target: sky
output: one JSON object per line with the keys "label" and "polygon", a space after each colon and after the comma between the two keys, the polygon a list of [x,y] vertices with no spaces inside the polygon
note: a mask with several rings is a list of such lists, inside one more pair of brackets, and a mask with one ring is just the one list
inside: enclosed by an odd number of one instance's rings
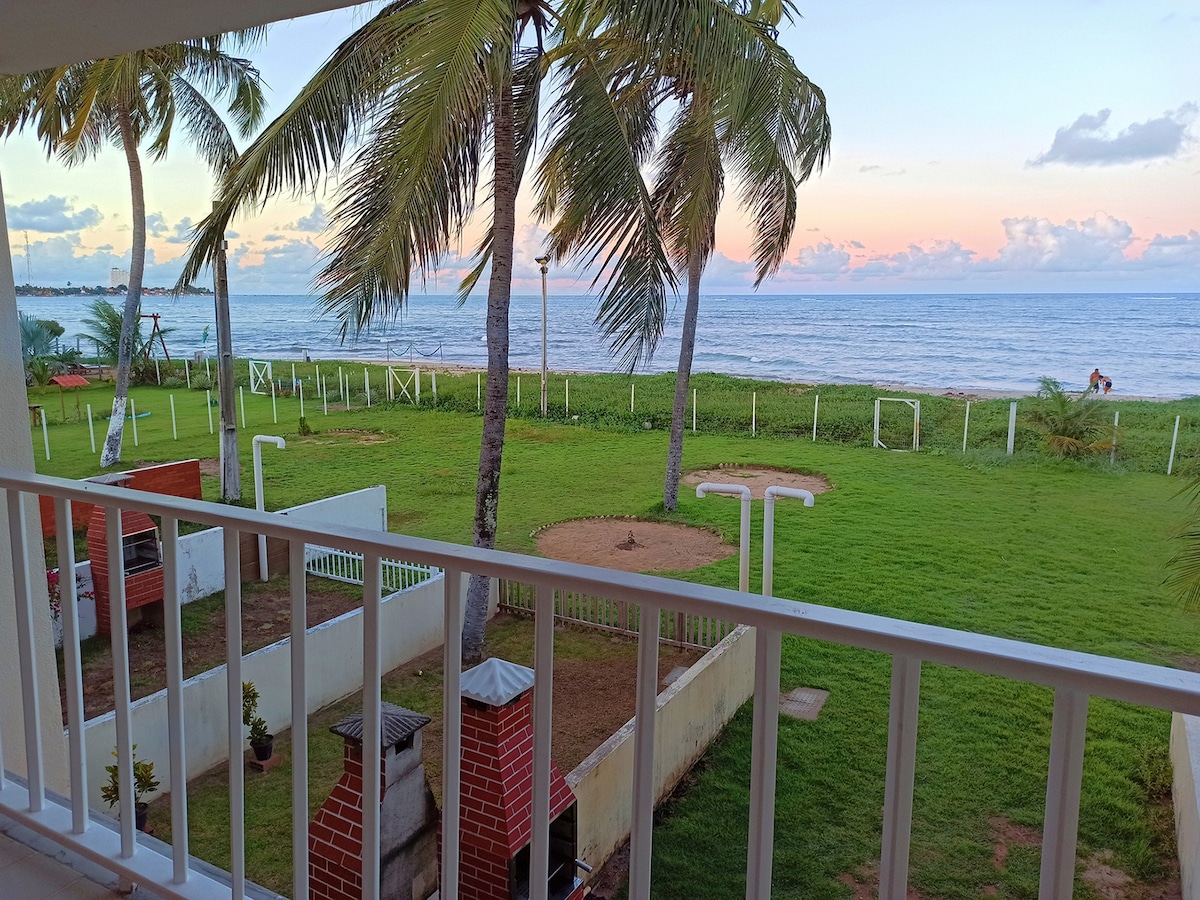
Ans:
{"label": "sky", "polygon": [[[798,223],[785,263],[761,291],[782,294],[1200,291],[1200,53],[1200,0],[968,0],[922,0],[907,4],[869,0],[796,0],[803,17],[781,31],[781,39],[807,76],[824,90],[832,123],[832,156],[826,168],[800,188]],[[25,133],[0,142],[0,167],[16,281],[40,284],[108,284],[109,267],[127,268],[130,242],[128,176],[120,150],[107,147],[98,158],[70,170],[46,157],[35,137]],[[231,293],[307,293],[326,241],[327,214],[337,196],[332,189],[319,195],[282,198],[254,217],[235,221],[230,235]],[[149,224],[147,286],[175,283],[190,226],[209,208],[214,181],[181,140],[165,160],[145,167]],[[277,24],[253,57],[264,75],[272,111],[281,110],[315,69],[367,13],[359,7]],[[754,289],[748,230],[728,189],[714,256],[704,275],[703,293],[749,293]],[[513,292],[536,293],[541,287],[537,264],[545,233],[521,197]],[[431,293],[452,293],[468,261],[455,253],[425,289]],[[591,279],[586,271],[551,271],[550,288],[557,293],[586,293]]]}

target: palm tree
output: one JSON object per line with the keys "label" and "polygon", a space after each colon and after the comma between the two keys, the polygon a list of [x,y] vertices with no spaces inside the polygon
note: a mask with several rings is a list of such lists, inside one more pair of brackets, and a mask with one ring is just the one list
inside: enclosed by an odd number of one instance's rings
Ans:
{"label": "palm tree", "polygon": [[[105,299],[97,299],[91,303],[88,310],[89,314],[80,321],[91,330],[80,335],[84,339],[94,344],[100,357],[112,363],[119,358],[123,326],[123,312]],[[152,341],[144,338],[140,317],[135,319],[129,339],[131,351],[130,382],[141,380],[152,350]],[[164,338],[173,332],[172,327],[158,329]]]}
{"label": "palm tree", "polygon": [[1035,429],[1039,431],[1047,448],[1058,457],[1078,457],[1112,450],[1112,427],[1104,422],[1105,404],[1086,393],[1073,397],[1065,391],[1061,383],[1051,378],[1043,377],[1039,381],[1038,401],[1029,413],[1029,418]]}
{"label": "palm tree", "polygon": [[1172,571],[1165,583],[1176,590],[1185,607],[1193,611],[1200,609],[1200,478],[1195,478],[1183,492],[1190,495],[1192,506],[1189,519],[1175,537],[1184,543],[1168,562],[1168,566]]}
{"label": "palm tree", "polygon": [[[562,114],[591,87],[588,79],[570,85],[559,101],[559,124],[539,174],[541,216],[558,219],[551,233],[555,256],[571,255],[602,263],[603,292],[597,320],[630,371],[653,353],[665,325],[667,291],[675,289],[678,274],[687,280],[687,292],[664,489],[664,508],[676,509],[688,388],[694,348],[701,277],[715,246],[715,227],[729,167],[739,185],[739,202],[751,218],[757,287],[780,266],[796,223],[797,186],[823,165],[829,150],[830,126],[823,95],[775,39],[775,27],[794,10],[789,2],[680,3],[672,16],[661,16],[651,0],[614,0],[605,6],[613,24],[600,39],[577,49],[567,67],[573,77],[598,68],[642,167],[655,172],[652,192],[633,182],[622,185],[612,176],[613,158],[625,145],[608,147],[602,121]],[[664,270],[645,241],[659,235],[674,268]],[[672,113],[665,137],[657,137],[661,110]]]}
{"label": "palm tree", "polygon": [[249,61],[227,55],[224,46],[244,47],[261,39],[261,28],[232,35],[216,36],[0,79],[0,129],[6,136],[33,127],[49,155],[57,154],[67,165],[75,165],[97,154],[106,141],[123,149],[130,174],[133,230],[129,284],[121,324],[112,415],[100,462],[105,468],[119,462],[133,349],[132,339],[139,312],[145,259],[146,219],[140,147],[148,138],[150,158],[157,160],[165,156],[177,118],[202,160],[220,172],[238,155],[231,133],[212,101],[225,100],[232,120],[243,138],[256,129],[263,115],[263,99],[258,72]]}

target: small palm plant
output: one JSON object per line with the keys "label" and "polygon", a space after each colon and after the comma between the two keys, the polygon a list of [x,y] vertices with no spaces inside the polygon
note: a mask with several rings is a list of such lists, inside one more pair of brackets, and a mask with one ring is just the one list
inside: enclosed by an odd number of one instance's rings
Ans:
{"label": "small palm plant", "polygon": [[[147,804],[142,798],[146,795],[157,791],[161,784],[154,775],[154,761],[139,760],[136,755],[137,744],[132,747],[134,782],[133,786],[135,813],[137,827],[141,830],[145,829]],[[120,803],[119,765],[115,763],[104,767],[109,779],[101,787],[101,796],[111,809]],[[114,758],[118,758],[118,752],[115,747],[112,753]]]}
{"label": "small palm plant", "polygon": [[1064,389],[1061,383],[1051,378],[1044,377],[1039,380],[1038,402],[1028,415],[1030,422],[1042,436],[1042,440],[1049,450],[1059,457],[1077,457],[1112,450],[1112,427],[1103,421],[1105,407],[1103,403],[1089,398],[1085,393],[1074,397]]}
{"label": "small palm plant", "polygon": [[1182,548],[1177,551],[1168,562],[1168,566],[1172,571],[1166,581],[1167,585],[1177,590],[1185,608],[1192,610],[1200,610],[1200,478],[1196,478],[1183,492],[1191,495],[1192,505],[1191,516],[1175,538],[1183,542]]}
{"label": "small palm plant", "polygon": [[243,724],[249,728],[249,743],[254,750],[257,758],[261,760],[269,759],[272,753],[273,735],[268,732],[268,728],[264,718],[257,715],[257,711],[260,694],[253,682],[242,682],[243,704]]}

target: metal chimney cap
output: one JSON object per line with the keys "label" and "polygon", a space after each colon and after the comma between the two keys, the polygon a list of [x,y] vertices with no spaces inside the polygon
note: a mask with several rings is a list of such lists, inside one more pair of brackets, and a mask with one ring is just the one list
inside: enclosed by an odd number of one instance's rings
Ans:
{"label": "metal chimney cap", "polygon": [[534,670],[499,658],[493,657],[462,674],[460,683],[462,696],[495,707],[503,706],[534,686]]}
{"label": "metal chimney cap", "polygon": [[[429,717],[387,702],[381,702],[382,729],[381,748],[398,744],[410,737],[432,721]],[[329,729],[333,734],[362,743],[364,734],[363,721],[363,713],[358,713],[342,720]]]}

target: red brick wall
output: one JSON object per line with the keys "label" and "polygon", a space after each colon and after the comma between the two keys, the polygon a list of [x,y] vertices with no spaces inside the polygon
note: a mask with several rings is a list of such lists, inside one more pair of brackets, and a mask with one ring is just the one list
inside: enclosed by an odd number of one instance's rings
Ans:
{"label": "red brick wall", "polygon": [[[338,783],[322,806],[310,827],[309,847],[310,853],[310,875],[309,897],[313,900],[362,900],[362,768],[361,745],[346,740],[344,750],[344,772]],[[380,795],[382,799],[386,774],[382,766],[383,755],[381,750],[381,782]]]}
{"label": "red brick wall", "polygon": [[[199,461],[194,459],[184,461],[161,464],[133,470],[124,474],[129,474],[132,478],[126,486],[132,489],[198,500],[202,498]],[[56,529],[53,499],[45,496],[39,496],[43,537],[52,537]],[[93,506],[88,503],[72,503],[72,525],[75,530],[88,524]]]}
{"label": "red brick wall", "polygon": [[[95,593],[98,634],[108,634],[112,625],[109,609],[108,570],[106,520],[103,509],[92,507],[94,513],[88,527],[88,543],[92,566],[93,589]],[[163,569],[159,567],[125,576],[126,608],[131,609],[164,599]],[[147,515],[133,510],[122,510],[122,532],[126,533],[143,528],[153,527],[153,522]]]}

